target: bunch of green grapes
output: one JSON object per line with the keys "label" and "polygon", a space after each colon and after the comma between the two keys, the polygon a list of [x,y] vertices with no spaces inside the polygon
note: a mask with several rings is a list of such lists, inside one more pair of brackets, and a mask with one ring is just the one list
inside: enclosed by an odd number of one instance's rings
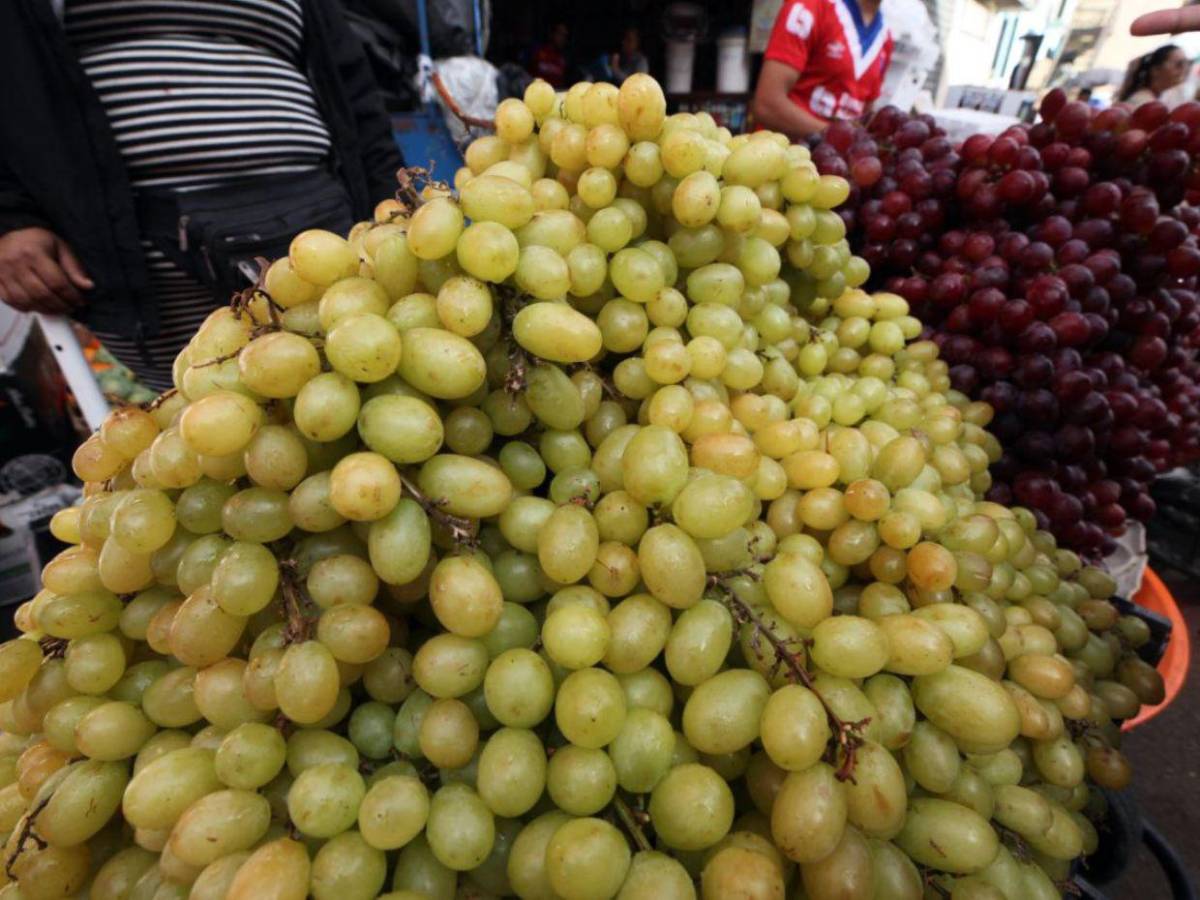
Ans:
{"label": "bunch of green grapes", "polygon": [[986,429],[992,411],[951,390],[946,368],[901,297],[860,291],[867,268],[848,253],[836,207],[848,194],[844,180],[818,176],[805,150],[770,132],[734,137],[704,114],[667,116],[658,84],[637,74],[620,86],[584,83],[559,96],[542,81],[497,109],[495,135],[475,140],[456,179],[385,202],[347,237],[306,230],[266,272],[260,289],[208,318],[175,363],[175,389],[147,408],[119,408],[74,457],[85,500],[54,518],[52,532],[72,546],[46,565],[42,590],[16,613],[23,636],[0,647],[0,900],[40,898],[434,900],[517,896],[526,900],[918,899],[1056,897],[1073,861],[1094,849],[1103,794],[1130,781],[1118,723],[1162,698],[1161,678],[1135,655],[1149,632],[1108,602],[1114,582],[1038,529],[1032,513],[983,501],[1000,447]]}

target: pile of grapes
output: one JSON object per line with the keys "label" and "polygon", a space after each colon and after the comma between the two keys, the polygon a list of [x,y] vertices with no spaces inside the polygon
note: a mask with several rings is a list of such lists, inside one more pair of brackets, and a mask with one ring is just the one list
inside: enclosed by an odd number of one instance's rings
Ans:
{"label": "pile of grapes", "polygon": [[812,157],[823,173],[848,175],[855,187],[844,213],[853,245],[868,261],[879,284],[903,295],[939,345],[955,388],[991,404],[997,415],[991,427],[1007,451],[994,466],[990,500],[1024,503],[1066,545],[1091,555],[1107,554],[1129,518],[1147,521],[1156,510],[1148,489],[1157,472],[1200,458],[1200,304],[1198,298],[1200,212],[1182,201],[1200,186],[1200,103],[1187,103],[1170,112],[1157,101],[1132,110],[1116,107],[1099,112],[1054,90],[1041,105],[1042,122],[1010,129],[996,137],[974,135],[956,150],[930,118],[883,109],[864,127],[836,122]]}
{"label": "pile of grapes", "polygon": [[43,590],[16,613],[23,636],[0,647],[0,898],[316,900],[498,898],[556,900],[1032,898],[1058,898],[1079,858],[1096,847],[1105,794],[1130,781],[1118,723],[1163,696],[1159,674],[1135,655],[1148,630],[1108,602],[1114,583],[1038,527],[1033,513],[983,499],[1000,446],[987,431],[990,409],[952,389],[949,368],[899,295],[853,288],[868,275],[841,235],[845,180],[818,174],[807,149],[769,132],[733,137],[705,115],[667,115],[660,86],[637,74],[620,86],[579,84],[561,97],[542,81],[498,108],[495,134],[472,143],[455,189],[405,171],[398,196],[348,235],[304,231],[255,288],[211,315],[178,359],[175,389],[147,408],[119,408],[75,456],[86,500],[53,518],[53,533],[73,545],[45,567]]}

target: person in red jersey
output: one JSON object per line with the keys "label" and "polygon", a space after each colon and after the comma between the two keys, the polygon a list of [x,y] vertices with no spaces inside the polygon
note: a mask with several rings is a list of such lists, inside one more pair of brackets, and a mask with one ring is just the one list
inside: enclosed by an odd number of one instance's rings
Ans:
{"label": "person in red jersey", "polygon": [[567,87],[567,63],[565,52],[568,41],[568,26],[563,22],[556,22],[550,28],[547,41],[534,51],[528,70],[535,77],[543,79],[558,89]]}
{"label": "person in red jersey", "polygon": [[879,95],[895,43],[880,6],[880,0],[785,0],[772,30],[753,103],[754,116],[761,126],[784,133],[795,139],[822,132],[832,120],[860,118]]}

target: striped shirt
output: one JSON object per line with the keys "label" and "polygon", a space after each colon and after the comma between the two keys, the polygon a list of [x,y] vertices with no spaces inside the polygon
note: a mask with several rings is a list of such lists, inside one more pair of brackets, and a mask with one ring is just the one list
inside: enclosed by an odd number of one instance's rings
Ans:
{"label": "striped shirt", "polygon": [[[330,153],[331,140],[302,67],[303,20],[299,0],[66,0],[63,27],[107,114],[133,187],[188,189],[249,176],[304,171],[321,165]],[[212,308],[228,298],[218,298],[144,241],[152,294],[162,310],[160,334],[139,344],[131,335],[99,333],[100,340],[150,387],[160,390],[171,386],[171,363]]]}

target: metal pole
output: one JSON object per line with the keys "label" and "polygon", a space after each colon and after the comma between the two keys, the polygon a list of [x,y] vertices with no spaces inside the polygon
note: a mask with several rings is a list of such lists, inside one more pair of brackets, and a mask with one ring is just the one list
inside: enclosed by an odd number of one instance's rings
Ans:
{"label": "metal pole", "polygon": [[482,27],[481,8],[481,4],[482,0],[473,0],[472,4],[473,8],[475,36],[475,42],[477,55],[482,58],[484,53]]}

